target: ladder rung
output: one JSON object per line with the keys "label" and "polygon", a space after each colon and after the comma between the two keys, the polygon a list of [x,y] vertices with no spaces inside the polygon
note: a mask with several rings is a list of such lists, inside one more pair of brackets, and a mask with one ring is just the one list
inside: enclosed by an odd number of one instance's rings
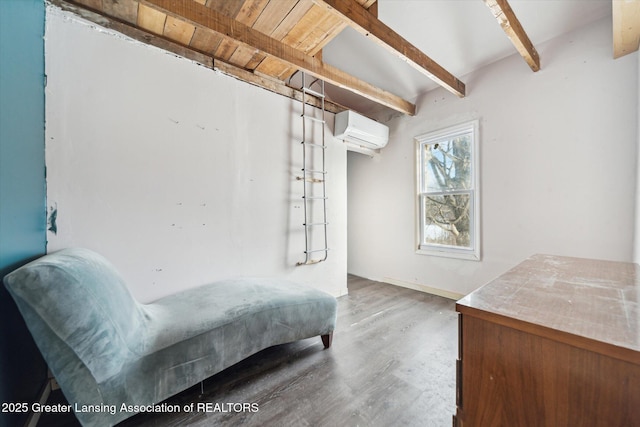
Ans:
{"label": "ladder rung", "polygon": [[324,149],[326,148],[326,146],[319,144],[314,143],[310,143],[302,141],[301,143],[307,146]]}
{"label": "ladder rung", "polygon": [[308,250],[303,252],[306,253],[313,253],[322,252],[326,252],[330,249],[328,248],[322,248],[324,249]]}
{"label": "ladder rung", "polygon": [[306,227],[315,226],[324,225],[328,225],[328,222],[322,222],[318,223],[311,223],[307,224],[305,223],[302,225]]}
{"label": "ladder rung", "polygon": [[303,88],[303,90],[304,92],[315,96],[319,98],[325,98],[325,95],[321,93],[308,88]]}
{"label": "ladder rung", "polygon": [[317,122],[325,124],[326,122],[325,120],[316,118],[311,116],[305,115],[301,115],[301,117]]}
{"label": "ladder rung", "polygon": [[327,172],[328,171],[320,170],[307,170],[306,168],[302,168],[301,170],[310,173],[315,173],[326,174]]}
{"label": "ladder rung", "polygon": [[298,176],[295,178],[300,181],[303,180],[310,183],[321,183],[325,181],[323,179],[313,178],[305,178]]}
{"label": "ladder rung", "polygon": [[305,262],[298,262],[297,264],[298,266],[303,265],[309,265],[319,263],[323,261],[325,261],[321,259],[316,259],[318,260],[309,260]]}
{"label": "ladder rung", "polygon": [[329,198],[325,197],[308,197],[302,196],[303,199],[310,200],[326,200]]}

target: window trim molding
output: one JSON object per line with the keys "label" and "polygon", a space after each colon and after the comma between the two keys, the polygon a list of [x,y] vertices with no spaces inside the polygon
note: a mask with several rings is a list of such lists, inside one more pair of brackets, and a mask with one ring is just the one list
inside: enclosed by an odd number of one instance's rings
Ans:
{"label": "window trim molding", "polygon": [[[432,131],[414,137],[415,145],[415,197],[416,209],[415,213],[416,223],[416,243],[415,248],[417,254],[477,261],[481,260],[481,213],[480,150],[480,133],[479,118]],[[422,217],[423,213],[422,200],[422,171],[421,146],[427,145],[445,137],[454,137],[458,134],[465,133],[472,130],[473,140],[471,145],[472,155],[472,187],[471,194],[473,214],[473,221],[472,244],[471,248],[461,248],[453,246],[439,245],[422,245]]]}

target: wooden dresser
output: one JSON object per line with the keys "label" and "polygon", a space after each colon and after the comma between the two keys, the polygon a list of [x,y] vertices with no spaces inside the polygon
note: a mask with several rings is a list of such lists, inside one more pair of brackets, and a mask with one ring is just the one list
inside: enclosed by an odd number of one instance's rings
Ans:
{"label": "wooden dresser", "polygon": [[458,301],[456,308],[459,313],[459,355],[457,375],[457,412],[454,418],[454,427],[529,426],[533,427],[640,426],[640,268],[637,264],[540,255],[535,255],[503,275]]}

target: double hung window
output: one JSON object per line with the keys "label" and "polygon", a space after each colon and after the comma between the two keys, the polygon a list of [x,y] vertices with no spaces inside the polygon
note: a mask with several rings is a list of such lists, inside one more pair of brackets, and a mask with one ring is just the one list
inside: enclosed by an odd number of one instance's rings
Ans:
{"label": "double hung window", "polygon": [[417,147],[418,203],[419,253],[475,260],[480,260],[479,181],[478,120],[417,136]]}

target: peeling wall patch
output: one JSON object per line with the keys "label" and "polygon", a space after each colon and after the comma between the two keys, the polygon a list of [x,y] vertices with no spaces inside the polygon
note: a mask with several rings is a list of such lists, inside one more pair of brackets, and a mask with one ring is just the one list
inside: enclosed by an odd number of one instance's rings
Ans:
{"label": "peeling wall patch", "polygon": [[47,220],[47,228],[49,232],[50,230],[53,234],[57,235],[57,213],[58,211],[57,206],[57,202],[54,206],[50,206],[49,208],[49,212]]}

